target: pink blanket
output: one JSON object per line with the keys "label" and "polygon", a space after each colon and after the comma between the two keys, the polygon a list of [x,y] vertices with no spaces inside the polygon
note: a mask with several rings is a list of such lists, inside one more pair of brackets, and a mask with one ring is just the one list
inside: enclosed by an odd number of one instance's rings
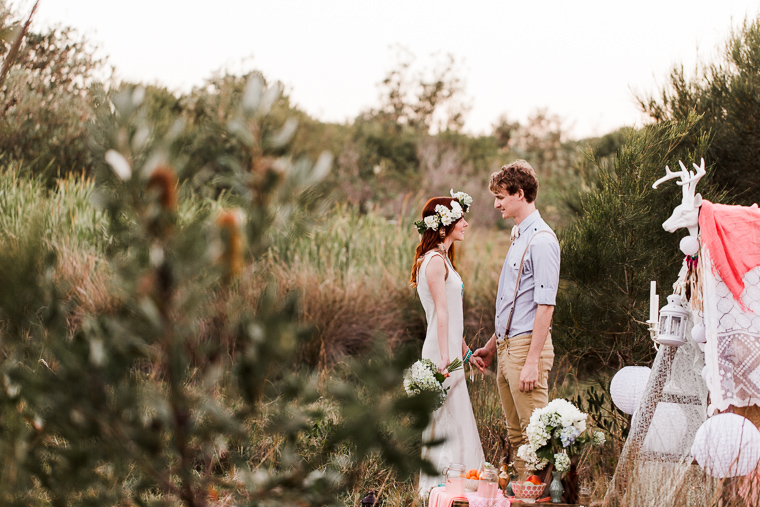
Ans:
{"label": "pink blanket", "polygon": [[750,207],[715,204],[704,200],[700,209],[699,223],[702,245],[709,250],[713,268],[730,290],[734,298],[745,311],[747,309],[741,299],[741,295],[744,290],[743,276],[751,269],[760,265],[760,210],[756,204]]}

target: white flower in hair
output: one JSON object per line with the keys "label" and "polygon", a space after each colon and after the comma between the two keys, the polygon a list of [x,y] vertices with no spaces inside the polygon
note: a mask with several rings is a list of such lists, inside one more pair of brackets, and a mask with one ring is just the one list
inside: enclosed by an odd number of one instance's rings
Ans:
{"label": "white flower in hair", "polygon": [[457,219],[461,218],[463,214],[463,210],[459,202],[454,200],[450,202],[452,212],[452,216],[456,219]]}
{"label": "white flower in hair", "polygon": [[440,217],[436,214],[437,215],[432,215],[424,218],[424,222],[428,229],[430,229],[436,231],[438,228],[440,223],[439,218]]}
{"label": "white flower in hair", "polygon": [[449,226],[455,221],[463,217],[468,211],[473,200],[469,195],[463,192],[454,192],[452,188],[450,192],[454,200],[450,202],[451,210],[445,206],[440,204],[435,207],[435,215],[426,217],[413,223],[419,234],[423,234],[428,230],[437,231],[440,226]]}
{"label": "white flower in hair", "polygon": [[438,204],[435,209],[436,212],[440,217],[442,225],[447,226],[451,224],[455,220],[451,213],[451,211],[445,206]]}
{"label": "white flower in hair", "polygon": [[449,193],[453,198],[457,199],[465,208],[469,208],[472,204],[473,200],[471,196],[464,192],[454,192],[452,188]]}

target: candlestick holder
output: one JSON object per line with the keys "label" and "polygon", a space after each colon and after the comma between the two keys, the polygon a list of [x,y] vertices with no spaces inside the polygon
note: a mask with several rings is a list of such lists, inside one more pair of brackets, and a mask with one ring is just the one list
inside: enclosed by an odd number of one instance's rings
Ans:
{"label": "candlestick holder", "polygon": [[657,339],[659,331],[659,322],[657,321],[647,320],[646,322],[648,325],[648,329],[650,333],[650,337],[654,342]]}

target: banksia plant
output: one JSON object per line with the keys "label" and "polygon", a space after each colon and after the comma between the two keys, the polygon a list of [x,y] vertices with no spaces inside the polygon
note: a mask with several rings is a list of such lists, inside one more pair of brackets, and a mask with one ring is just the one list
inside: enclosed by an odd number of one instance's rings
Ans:
{"label": "banksia plant", "polygon": [[243,234],[244,216],[241,210],[224,210],[219,215],[216,220],[218,239],[218,251],[217,260],[223,269],[225,282],[229,282],[241,273],[244,261],[243,256]]}
{"label": "banksia plant", "polygon": [[[402,370],[412,359],[402,351],[392,359],[379,345],[371,361],[349,360],[328,379],[294,365],[299,345],[313,333],[298,322],[298,301],[265,289],[254,305],[240,303],[244,283],[270,284],[270,274],[263,272],[269,243],[278,234],[302,234],[318,208],[319,186],[331,163],[329,154],[313,162],[289,158],[287,144],[293,128],[272,124],[268,116],[281,91],[254,75],[231,100],[233,122],[213,126],[251,157],[240,161],[224,154],[202,171],[187,164],[184,130],[201,127],[181,124],[166,137],[157,138],[142,108],[143,93],[130,87],[112,95],[103,112],[99,152],[104,154],[92,200],[108,221],[102,256],[108,260],[116,301],[105,310],[86,313],[72,328],[65,319],[74,301],[63,297],[68,288],[55,281],[56,255],[31,226],[24,237],[0,250],[0,331],[4,347],[0,365],[0,451],[1,505],[338,505],[345,493],[364,484],[363,460],[381,460],[403,479],[417,473],[421,464],[414,444],[428,419],[429,402],[399,397]],[[233,343],[235,354],[226,354],[219,337],[223,335]]]}

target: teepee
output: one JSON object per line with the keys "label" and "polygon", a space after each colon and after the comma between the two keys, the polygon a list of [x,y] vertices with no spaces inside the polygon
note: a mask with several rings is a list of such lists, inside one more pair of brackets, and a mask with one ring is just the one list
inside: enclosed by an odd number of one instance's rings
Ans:
{"label": "teepee", "polygon": [[[738,475],[736,464],[743,461],[743,475],[756,464],[755,456],[747,451],[743,457],[728,456],[722,473],[718,471],[721,458],[704,453],[704,433],[695,445],[695,436],[708,418],[724,411],[732,411],[746,415],[760,405],[760,212],[756,207],[723,206],[704,201],[695,192],[696,184],[705,173],[703,161],[694,174],[681,165],[682,171],[672,173],[666,166],[666,175],[652,186],[676,177],[683,189],[683,200],[663,226],[669,232],[686,227],[691,234],[681,241],[681,249],[687,255],[678,278],[673,285],[673,293],[679,296],[688,317],[681,331],[685,339],[680,346],[660,345],[643,395],[633,415],[629,436],[622,451],[615,474],[605,497],[605,506],[636,505],[702,506],[716,504],[721,484],[714,476],[723,477]],[[734,436],[727,428],[721,438],[739,438],[738,448],[745,450],[750,431]],[[656,341],[659,329],[666,321],[650,321],[650,330]],[[760,457],[760,431],[756,450]],[[699,456],[702,462],[698,463],[693,456]],[[722,443],[720,449],[731,447]],[[718,435],[706,435],[714,440]]]}

